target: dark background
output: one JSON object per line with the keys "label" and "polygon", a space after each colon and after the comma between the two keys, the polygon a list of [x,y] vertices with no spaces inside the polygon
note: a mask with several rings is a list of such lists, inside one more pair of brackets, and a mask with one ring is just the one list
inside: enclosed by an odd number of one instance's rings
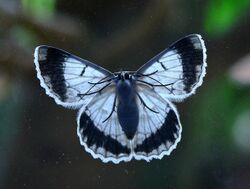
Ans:
{"label": "dark background", "polygon": [[[80,0],[76,1],[62,0],[0,0],[0,188],[9,188],[13,189],[26,188],[45,189],[60,188],[64,189],[97,188],[162,188],[166,189],[175,188],[210,189],[208,188],[245,189],[250,188],[250,48],[250,0],[161,0],[132,0],[128,1]],[[111,163],[103,163],[86,152],[80,144],[76,132],[76,111],[63,108],[55,103],[53,99],[46,95],[37,78],[33,61],[33,53],[36,46],[43,44],[59,47],[79,56],[96,63],[112,71],[129,70],[135,70],[170,44],[180,38],[191,33],[200,33],[203,37],[207,47],[208,61],[207,74],[201,87],[197,90],[197,94],[189,98],[185,102],[177,104],[183,127],[182,139],[171,155],[160,160],[154,160],[149,163],[142,161],[133,161],[116,165]]]}

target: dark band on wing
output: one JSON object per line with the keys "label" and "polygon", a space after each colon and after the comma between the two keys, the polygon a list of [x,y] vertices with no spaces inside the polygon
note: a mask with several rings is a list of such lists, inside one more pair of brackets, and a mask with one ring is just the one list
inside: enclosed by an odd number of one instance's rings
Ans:
{"label": "dark band on wing", "polygon": [[[82,113],[81,118],[80,116],[79,130],[81,135],[82,141],[84,141],[89,148],[95,145],[97,147],[95,148],[97,151],[98,147],[104,148],[103,149],[107,152],[109,152],[113,154],[118,156],[120,154],[128,154],[128,156],[131,152],[132,151],[128,148],[122,145],[116,140],[112,138],[109,136],[107,136],[97,128],[89,117],[86,113]],[[99,154],[95,151],[93,151],[97,154]],[[104,154],[100,154],[104,156],[106,155]]]}
{"label": "dark band on wing", "polygon": [[204,53],[203,51],[205,50],[202,44],[201,40],[198,35],[190,35],[188,36],[183,38],[172,45],[171,44],[170,49],[175,50],[180,57],[181,57],[180,60],[182,64],[183,70],[183,77],[185,86],[184,90],[187,92],[190,92],[195,84],[197,83],[201,74],[201,70],[203,65],[204,65],[203,60]]}
{"label": "dark band on wing", "polygon": [[40,70],[41,70],[41,74],[49,88],[55,92],[60,100],[64,101],[66,98],[66,92],[67,92],[65,79],[64,76],[64,63],[66,58],[68,58],[69,54],[65,53],[54,48],[43,47],[43,46],[38,49],[38,59]]}
{"label": "dark band on wing", "polygon": [[[142,152],[149,153],[156,149],[157,150],[160,145],[165,144],[165,146],[168,141],[171,145],[168,147],[171,147],[175,142],[179,136],[180,134],[180,128],[177,117],[175,113],[171,108],[169,112],[170,113],[168,113],[164,123],[161,127],[161,128],[144,140],[142,144],[138,145],[135,149],[135,152]],[[174,134],[177,136],[176,138],[174,135]],[[165,149],[168,150],[170,149]],[[178,128],[177,126],[178,124]]]}

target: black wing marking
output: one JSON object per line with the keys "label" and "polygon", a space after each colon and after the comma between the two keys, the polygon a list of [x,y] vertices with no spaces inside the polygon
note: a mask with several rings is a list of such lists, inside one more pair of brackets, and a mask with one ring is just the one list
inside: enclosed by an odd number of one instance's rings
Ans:
{"label": "black wing marking", "polygon": [[[45,88],[47,94],[55,99],[56,103],[66,107],[76,108],[80,106],[86,105],[93,96],[92,93],[99,90],[103,87],[108,83],[108,78],[112,77],[112,73],[86,60],[80,58],[62,50],[53,47],[45,46],[38,46],[35,50],[34,59],[35,57],[34,63],[35,62],[37,72],[37,76],[40,80],[40,83],[43,88]],[[95,85],[93,83],[107,80],[107,82],[100,83]]]}
{"label": "black wing marking", "polygon": [[206,71],[205,69],[207,65],[206,62],[206,49],[203,40],[201,36],[196,34],[192,34],[181,39],[173,44],[168,48],[149,61],[149,62],[142,66],[135,74],[137,77],[139,83],[147,84],[153,88],[154,88],[155,92],[159,94],[164,98],[173,100],[178,101],[182,100],[195,92],[196,88],[202,84]]}

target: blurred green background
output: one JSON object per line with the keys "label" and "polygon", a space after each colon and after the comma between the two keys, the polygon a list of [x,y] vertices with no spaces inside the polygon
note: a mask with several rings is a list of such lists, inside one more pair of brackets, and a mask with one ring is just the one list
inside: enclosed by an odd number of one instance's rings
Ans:
{"label": "blurred green background", "polygon": [[[18,189],[23,188],[46,189],[59,188],[65,189],[98,188],[136,188],[181,189],[185,188],[200,189],[222,189],[250,189],[250,23],[250,0],[244,0],[150,0],[132,0],[124,1],[112,0],[108,1],[102,0],[0,0],[0,188]],[[80,144],[76,132],[76,111],[65,109],[59,106],[45,94],[38,81],[33,62],[33,53],[36,46],[43,44],[59,47],[98,64],[112,71],[127,70],[135,70],[174,41],[190,33],[200,33],[203,37],[207,46],[208,62],[207,74],[201,87],[197,90],[197,94],[189,98],[185,102],[177,104],[183,127],[182,140],[169,157],[165,157],[161,160],[154,160],[149,163],[142,161],[134,161],[117,165],[111,163],[105,164],[98,160],[93,159],[90,154],[86,152]]]}

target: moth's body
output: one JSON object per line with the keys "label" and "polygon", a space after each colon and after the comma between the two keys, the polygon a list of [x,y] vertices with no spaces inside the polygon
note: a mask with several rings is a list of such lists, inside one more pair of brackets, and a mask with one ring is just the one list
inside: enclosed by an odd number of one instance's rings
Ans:
{"label": "moth's body", "polygon": [[117,113],[119,122],[128,139],[132,140],[134,136],[138,126],[139,120],[139,112],[137,104],[135,79],[134,81],[133,76],[126,72],[120,72],[117,77],[118,77],[117,81],[116,82],[116,91],[118,103],[117,108]]}

